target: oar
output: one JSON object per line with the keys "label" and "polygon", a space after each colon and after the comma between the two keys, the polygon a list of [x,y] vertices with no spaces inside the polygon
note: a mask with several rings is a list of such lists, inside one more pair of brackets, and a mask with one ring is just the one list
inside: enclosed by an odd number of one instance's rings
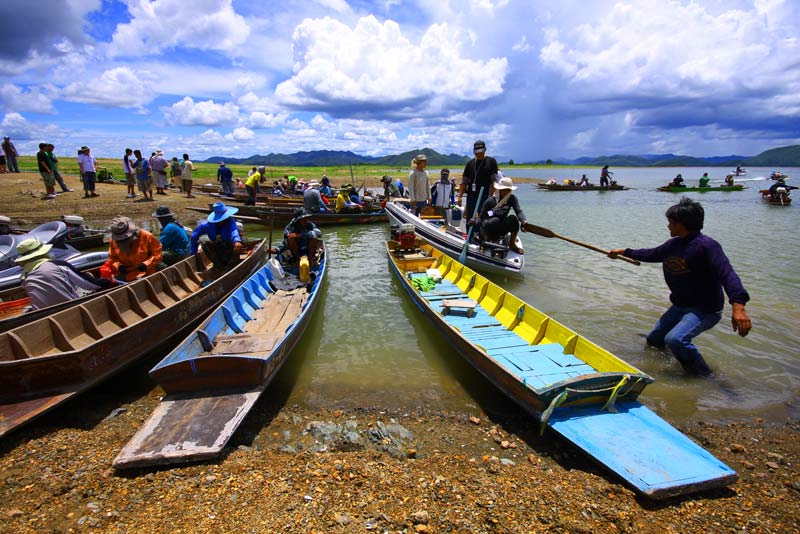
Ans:
{"label": "oar", "polygon": [[268,260],[271,259],[272,249],[272,240],[274,212],[270,209],[269,216],[270,214],[269,221],[269,227],[270,225],[269,234],[269,243],[268,256]]}
{"label": "oar", "polygon": [[[470,242],[473,231],[476,225],[474,223],[470,228],[466,239],[459,256],[459,263],[465,264],[467,256],[468,247]],[[474,220],[476,213],[480,208],[484,188],[483,185],[480,189],[477,203],[473,209],[472,218]]]}
{"label": "oar", "polygon": [[[524,229],[527,231],[546,238],[558,238],[603,254],[608,255],[609,251],[569,238],[560,235],[546,228],[540,227],[526,222]],[[640,261],[621,255],[617,255],[614,257],[635,265],[640,265]]]}

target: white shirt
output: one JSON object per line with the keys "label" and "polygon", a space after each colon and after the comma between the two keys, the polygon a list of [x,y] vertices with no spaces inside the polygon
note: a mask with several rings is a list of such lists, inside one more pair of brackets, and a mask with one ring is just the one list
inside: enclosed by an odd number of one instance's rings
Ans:
{"label": "white shirt", "polygon": [[189,160],[185,160],[183,165],[183,169],[181,177],[182,180],[192,180],[193,163]]}
{"label": "white shirt", "polygon": [[82,172],[96,172],[96,158],[90,154],[78,154],[77,158],[81,173]]}

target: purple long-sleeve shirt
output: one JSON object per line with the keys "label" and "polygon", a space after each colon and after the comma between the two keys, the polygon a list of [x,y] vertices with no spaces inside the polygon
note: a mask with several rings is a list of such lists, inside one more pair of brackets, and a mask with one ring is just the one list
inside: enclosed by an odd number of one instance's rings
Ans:
{"label": "purple long-sleeve shirt", "polygon": [[681,307],[696,307],[709,312],[721,311],[724,307],[723,288],[727,294],[730,303],[739,303],[744,304],[749,301],[749,296],[737,274],[732,267],[720,244],[710,237],[698,232],[690,235],[685,238],[675,237],[657,247],[648,249],[626,249],[624,255],[645,262],[662,262],[665,281],[671,291],[670,300],[674,305]]}

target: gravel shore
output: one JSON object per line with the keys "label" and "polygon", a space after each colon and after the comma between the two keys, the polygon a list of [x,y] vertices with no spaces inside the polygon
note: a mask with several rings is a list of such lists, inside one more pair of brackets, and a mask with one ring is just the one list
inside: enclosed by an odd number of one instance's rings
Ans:
{"label": "gravel shore", "polygon": [[[660,502],[645,500],[550,431],[541,436],[533,419],[521,411],[494,417],[484,413],[396,412],[388,398],[385,405],[362,410],[334,411],[287,405],[284,396],[265,393],[218,461],[167,468],[117,471],[111,466],[115,456],[157,405],[163,392],[145,377],[151,362],[144,362],[0,440],[0,533],[118,532],[123,533],[401,532],[520,533],[800,533],[800,422],[793,420],[775,426],[756,419],[728,424],[709,424],[696,419],[677,427],[738,472],[740,480],[728,488]],[[154,210],[153,204],[135,204],[125,199],[123,186],[99,184],[100,202],[69,193],[50,201],[35,200],[36,174],[23,174],[0,189],[6,215],[39,223],[69,212],[83,215],[88,222],[107,221],[118,213],[145,218]],[[170,196],[164,201],[175,209],[204,203]]]}

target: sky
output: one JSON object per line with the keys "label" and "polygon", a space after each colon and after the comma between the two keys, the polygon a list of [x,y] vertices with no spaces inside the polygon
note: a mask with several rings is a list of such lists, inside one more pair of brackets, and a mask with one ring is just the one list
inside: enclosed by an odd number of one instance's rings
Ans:
{"label": "sky", "polygon": [[11,137],[21,154],[34,154],[43,140],[55,144],[57,154],[73,154],[85,144],[99,157],[121,157],[127,147],[148,153],[160,148],[168,155],[189,154],[192,159],[319,150],[345,150],[376,157],[428,147],[443,153],[471,154],[473,141],[485,140],[490,155],[519,162],[619,154],[754,155],[771,148],[800,143],[800,0],[715,0],[693,1],[641,0],[419,0],[281,0],[1,0],[0,5],[0,132]]}

